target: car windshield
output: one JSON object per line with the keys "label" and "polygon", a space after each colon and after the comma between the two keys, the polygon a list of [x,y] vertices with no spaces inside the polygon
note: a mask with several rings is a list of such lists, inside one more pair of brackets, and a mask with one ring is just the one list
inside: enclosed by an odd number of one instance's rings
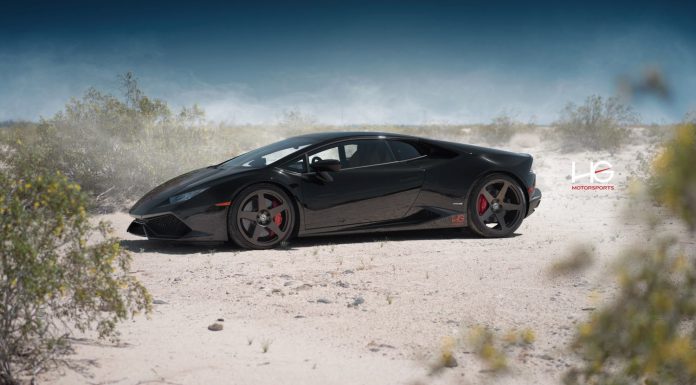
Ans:
{"label": "car windshield", "polygon": [[297,151],[310,145],[317,141],[310,138],[304,137],[296,137],[287,139],[261,147],[233,158],[222,163],[217,167],[226,168],[234,168],[238,167],[253,168],[261,168]]}

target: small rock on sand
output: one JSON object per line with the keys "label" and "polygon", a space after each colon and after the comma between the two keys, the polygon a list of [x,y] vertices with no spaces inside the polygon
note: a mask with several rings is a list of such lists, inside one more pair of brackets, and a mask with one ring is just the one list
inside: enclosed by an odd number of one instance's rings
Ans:
{"label": "small rock on sand", "polygon": [[448,355],[448,357],[444,360],[443,364],[445,364],[443,366],[447,368],[453,368],[458,366],[458,363],[456,359],[452,355]]}
{"label": "small rock on sand", "polygon": [[219,323],[214,323],[208,326],[208,330],[213,331],[219,331],[223,330],[223,325]]}
{"label": "small rock on sand", "polygon": [[352,303],[349,304],[348,307],[356,307],[364,303],[365,302],[363,298],[360,296],[359,296],[355,298]]}

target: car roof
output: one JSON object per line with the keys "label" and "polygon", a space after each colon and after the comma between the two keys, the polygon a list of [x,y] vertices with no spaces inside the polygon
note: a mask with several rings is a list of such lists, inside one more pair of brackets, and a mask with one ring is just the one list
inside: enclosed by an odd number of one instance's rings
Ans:
{"label": "car roof", "polygon": [[415,139],[416,137],[400,134],[391,133],[385,132],[377,132],[355,131],[339,131],[335,132],[323,132],[300,135],[299,138],[309,138],[322,142],[338,139],[342,139],[354,137],[377,137],[381,136],[393,138],[411,138]]}

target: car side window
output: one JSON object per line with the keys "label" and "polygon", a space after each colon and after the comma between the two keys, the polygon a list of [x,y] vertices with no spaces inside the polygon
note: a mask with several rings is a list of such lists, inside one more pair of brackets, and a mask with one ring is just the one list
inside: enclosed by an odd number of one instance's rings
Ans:
{"label": "car side window", "polygon": [[389,144],[396,158],[396,160],[400,161],[407,160],[419,157],[425,155],[414,145],[410,143],[401,141],[394,140],[389,142]]}
{"label": "car side window", "polygon": [[281,168],[291,171],[301,173],[305,173],[306,171],[305,159],[303,155],[302,157],[296,159],[285,164],[285,165],[281,166]]}
{"label": "car side window", "polygon": [[310,164],[322,160],[326,160],[330,159],[335,160],[340,160],[339,151],[339,146],[334,146],[329,148],[323,149],[318,152],[309,155],[309,160]]}
{"label": "car side window", "polygon": [[333,159],[340,160],[343,169],[350,168],[361,167],[392,162],[395,160],[391,150],[385,140],[357,140],[342,142],[331,147],[322,149],[317,152],[309,154],[309,160],[310,164],[320,160]]}
{"label": "car side window", "polygon": [[344,147],[346,151],[345,162],[344,168],[349,168],[369,166],[379,164],[392,162],[394,161],[394,157],[386,141],[377,139],[379,140],[360,140],[347,143]]}

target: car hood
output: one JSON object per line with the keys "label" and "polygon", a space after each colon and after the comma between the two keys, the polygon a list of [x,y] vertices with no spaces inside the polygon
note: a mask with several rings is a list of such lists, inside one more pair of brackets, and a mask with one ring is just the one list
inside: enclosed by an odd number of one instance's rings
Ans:
{"label": "car hood", "polygon": [[157,208],[161,206],[166,205],[170,197],[193,190],[200,186],[207,186],[211,181],[219,179],[223,177],[250,171],[248,168],[217,168],[212,166],[194,170],[174,178],[156,187],[146,194],[134,204],[129,213],[133,216],[137,217],[155,213]]}

